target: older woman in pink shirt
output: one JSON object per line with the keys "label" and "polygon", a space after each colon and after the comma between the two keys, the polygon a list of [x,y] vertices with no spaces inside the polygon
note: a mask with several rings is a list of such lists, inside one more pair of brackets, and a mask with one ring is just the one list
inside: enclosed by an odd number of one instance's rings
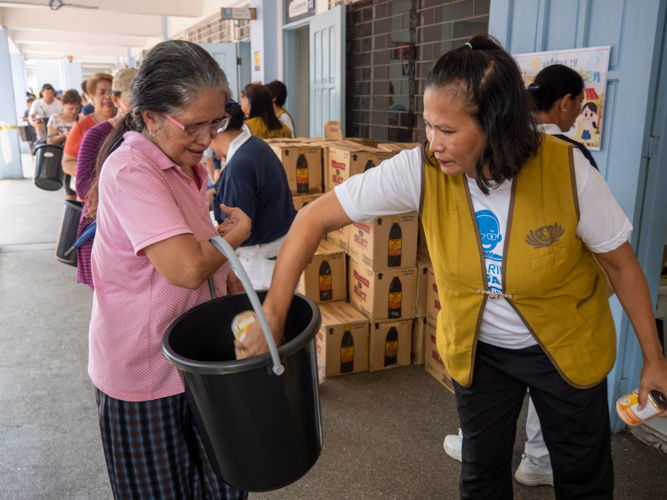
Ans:
{"label": "older woman in pink shirt", "polygon": [[116,499],[214,498],[219,499],[244,499],[248,495],[222,482],[211,469],[176,369],[167,363],[161,349],[162,335],[170,324],[182,313],[212,298],[206,280],[213,275],[218,296],[227,294],[228,268],[225,257],[208,241],[219,233],[236,249],[249,235],[251,222],[240,209],[222,207],[232,221],[217,230],[211,222],[205,191],[209,172],[200,162],[213,137],[226,123],[225,105],[231,94],[226,77],[212,57],[197,45],[179,40],[160,43],[146,56],[132,86],[133,111],[113,130],[100,153],[108,155],[98,181],[88,196],[89,210],[96,212],[98,227],[92,254],[92,270],[95,287],[90,328],[89,374],[96,387],[101,433],[112,489]]}

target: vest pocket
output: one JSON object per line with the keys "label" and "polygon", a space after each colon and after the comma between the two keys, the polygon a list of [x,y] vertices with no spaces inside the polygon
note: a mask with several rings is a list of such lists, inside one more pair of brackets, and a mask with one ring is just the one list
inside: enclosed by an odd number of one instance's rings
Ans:
{"label": "vest pocket", "polygon": [[592,292],[586,297],[579,302],[576,307],[578,311],[585,303],[586,303],[594,297],[598,289],[600,279],[600,275],[597,275],[594,284]]}
{"label": "vest pocket", "polygon": [[568,252],[567,248],[561,248],[556,251],[542,257],[531,259],[531,266],[533,271],[552,266],[568,259]]}

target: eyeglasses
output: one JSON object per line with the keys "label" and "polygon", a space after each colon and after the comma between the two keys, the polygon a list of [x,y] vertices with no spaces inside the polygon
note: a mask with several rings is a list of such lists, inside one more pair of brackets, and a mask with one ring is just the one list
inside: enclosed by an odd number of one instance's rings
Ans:
{"label": "eyeglasses", "polygon": [[166,118],[169,120],[182,130],[183,130],[187,139],[199,140],[206,136],[207,133],[212,133],[213,137],[220,133],[224,132],[228,126],[231,118],[229,114],[225,113],[225,116],[221,119],[216,120],[209,124],[184,126],[172,117],[165,113]]}

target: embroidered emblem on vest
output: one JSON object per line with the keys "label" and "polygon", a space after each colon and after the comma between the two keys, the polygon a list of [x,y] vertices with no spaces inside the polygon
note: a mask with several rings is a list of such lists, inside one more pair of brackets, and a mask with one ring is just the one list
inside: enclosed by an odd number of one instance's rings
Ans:
{"label": "embroidered emblem on vest", "polygon": [[550,225],[541,227],[534,231],[530,229],[530,233],[525,241],[536,249],[548,247],[554,243],[559,241],[561,236],[564,234],[564,230],[557,222],[552,226]]}

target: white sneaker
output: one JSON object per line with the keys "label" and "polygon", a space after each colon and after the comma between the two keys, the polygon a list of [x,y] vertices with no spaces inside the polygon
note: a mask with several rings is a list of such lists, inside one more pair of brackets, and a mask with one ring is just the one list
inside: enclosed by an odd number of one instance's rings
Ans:
{"label": "white sneaker", "polygon": [[553,486],[553,475],[551,466],[540,466],[535,464],[523,453],[521,462],[515,473],[515,479],[520,483],[527,486],[549,485]]}
{"label": "white sneaker", "polygon": [[458,461],[462,461],[461,451],[462,449],[462,438],[457,434],[455,435],[447,435],[444,440],[443,447],[446,454]]}

